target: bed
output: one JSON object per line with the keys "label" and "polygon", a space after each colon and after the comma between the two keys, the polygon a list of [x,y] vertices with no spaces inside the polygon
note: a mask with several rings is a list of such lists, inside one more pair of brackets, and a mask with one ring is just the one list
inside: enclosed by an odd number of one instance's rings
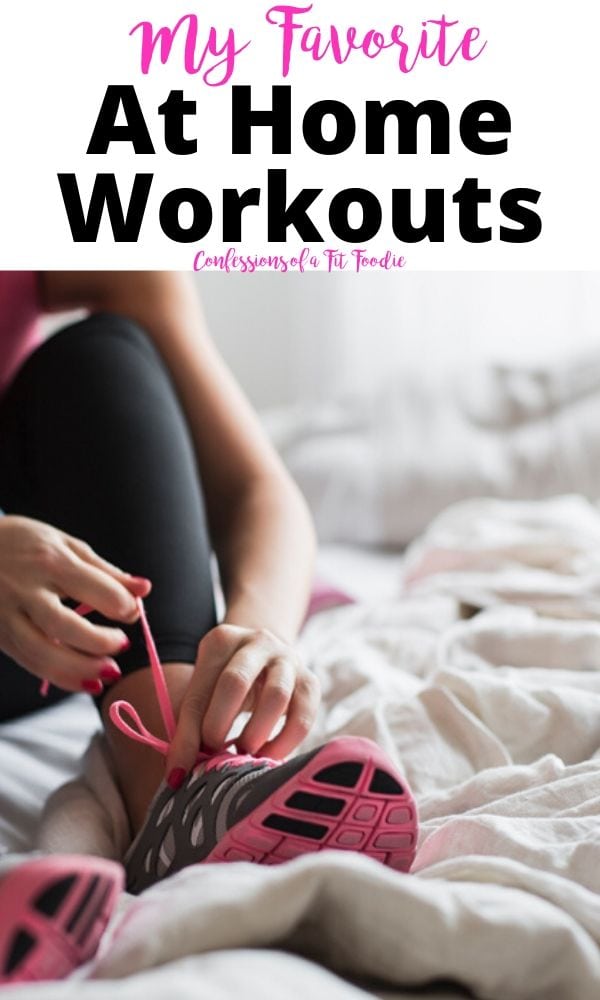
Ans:
{"label": "bed", "polygon": [[[413,872],[407,877],[347,851],[318,852],[274,868],[242,864],[191,867],[135,899],[124,895],[96,962],[70,982],[18,989],[18,998],[161,998],[332,998],[478,997],[482,1000],[595,1000],[600,994],[600,515],[594,497],[600,496],[600,360],[523,370],[497,367],[473,374],[395,378],[374,397],[331,399],[318,408],[271,413],[267,426],[312,506],[322,539],[318,574],[353,597],[355,602],[315,614],[302,631],[301,646],[324,691],[321,710],[305,749],[343,732],[372,737],[385,748],[408,777],[420,806],[421,832]],[[69,850],[119,856],[127,830],[90,703],[82,696],[37,715],[0,728],[0,846],[6,851]]]}
{"label": "bed", "polygon": [[[539,502],[469,501],[450,507],[404,555],[342,545],[324,547],[319,572],[354,595],[357,603],[318,613],[306,625],[301,645],[323,684],[323,706],[307,747],[337,733],[350,732],[375,738],[399,762],[416,792],[421,815],[421,836],[413,874],[404,876],[345,851],[314,854],[273,869],[243,864],[190,868],[136,899],[124,897],[98,960],[81,981],[19,989],[18,997],[123,996],[231,997],[320,996],[331,998],[441,996],[593,998],[600,992],[600,518],[597,508],[580,497],[570,496]],[[101,801],[111,780],[87,754],[84,780],[75,778],[98,720],[86,699],[78,698],[1,729],[0,834],[4,850],[27,851],[34,845],[42,804],[52,791],[69,782],[42,821],[44,847],[108,851],[76,822],[88,798],[91,831],[97,827],[92,787]]]}

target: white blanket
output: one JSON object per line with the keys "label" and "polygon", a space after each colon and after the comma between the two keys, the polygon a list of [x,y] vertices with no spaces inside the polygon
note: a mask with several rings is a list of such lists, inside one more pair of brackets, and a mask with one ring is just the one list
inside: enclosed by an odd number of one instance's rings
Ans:
{"label": "white blanket", "polygon": [[[328,997],[349,1000],[366,992],[332,972],[358,980],[375,978],[395,989],[447,979],[463,984],[483,999],[598,1000],[600,984],[600,590],[591,568],[600,558],[600,517],[586,501],[565,498],[546,503],[525,505],[480,501],[450,509],[409,556],[402,581],[404,597],[370,606],[363,604],[323,613],[307,625],[302,644],[323,684],[323,706],[307,747],[344,731],[373,737],[389,752],[409,779],[420,805],[422,831],[413,875],[404,876],[350,853],[332,852],[308,856],[274,869],[242,864],[192,867],[133,900],[126,899],[93,973],[97,980],[19,990],[19,998],[121,997],[125,1000],[200,997]],[[80,784],[60,792],[60,809],[50,809],[43,830],[47,848],[118,851],[123,818],[98,744],[88,757],[88,782],[95,795]],[[465,604],[487,608],[472,618],[461,618]],[[573,613],[581,597],[586,615],[578,620]],[[98,811],[97,800],[107,803],[103,820]],[[577,586],[582,568],[587,592]],[[552,537],[552,562],[546,559]]]}

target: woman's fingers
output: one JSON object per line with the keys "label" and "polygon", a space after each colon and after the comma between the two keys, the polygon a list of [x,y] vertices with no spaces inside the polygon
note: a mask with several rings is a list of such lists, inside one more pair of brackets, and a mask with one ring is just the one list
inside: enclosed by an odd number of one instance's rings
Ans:
{"label": "woman's fingers", "polygon": [[205,745],[214,749],[220,749],[225,742],[228,733],[240,712],[249,692],[260,673],[265,667],[265,653],[261,648],[248,643],[235,654],[221,673],[216,683],[202,723],[202,740]]}
{"label": "woman's fingers", "polygon": [[298,678],[288,709],[286,721],[280,732],[271,740],[259,748],[260,755],[272,757],[280,761],[296,748],[309,733],[315,721],[320,700],[320,685],[315,675],[305,670]]}
{"label": "woman's fingers", "polygon": [[228,625],[222,625],[210,631],[200,643],[195,669],[182,702],[177,723],[176,733],[171,745],[166,764],[167,776],[174,770],[187,771],[194,765],[202,740],[203,723],[206,711],[210,703],[213,691],[225,666],[246,638],[246,630]]}
{"label": "woman's fingers", "polygon": [[50,640],[55,640],[80,652],[97,656],[102,656],[121,652],[129,646],[129,639],[121,629],[96,625],[62,604],[58,597],[45,592],[41,594],[28,608],[29,617]]}
{"label": "woman's fingers", "polygon": [[67,544],[72,551],[84,562],[88,563],[103,571],[120,583],[131,593],[137,597],[146,597],[150,591],[152,586],[148,579],[131,575],[98,555],[88,544],[80,540],[69,536],[65,536]]}
{"label": "woman's fingers", "polygon": [[[294,649],[266,630],[251,630],[222,624],[211,631],[201,642],[195,670],[181,705],[176,732],[167,760],[167,773],[174,783],[195,764],[199,748],[220,750],[238,715],[251,706],[251,716],[236,742],[240,750],[251,753],[272,751],[274,756],[282,758],[299,744],[311,728],[318,708],[320,693],[317,679],[303,667]],[[275,728],[284,716],[286,720],[280,733],[270,739]]]}
{"label": "woman's fingers", "polygon": [[38,677],[69,691],[85,690],[100,694],[103,681],[109,683],[118,679],[121,671],[111,655],[124,650],[129,642],[122,629],[92,624],[61,603],[60,598],[68,597],[99,612],[109,619],[132,623],[139,617],[138,598],[146,595],[152,587],[149,581],[132,577],[100,557],[85,543],[51,526],[32,519],[6,515],[1,524],[2,557],[0,561],[0,647],[18,663]]}
{"label": "woman's fingers", "polygon": [[106,572],[83,560],[73,552],[56,570],[56,581],[64,592],[70,597],[90,606],[109,619],[130,623],[136,621],[139,615],[136,599],[130,591]]}
{"label": "woman's fingers", "polygon": [[108,657],[97,657],[84,654],[52,642],[26,614],[22,613],[15,618],[12,631],[12,648],[9,653],[21,665],[35,675],[64,690],[74,692],[85,690],[98,695],[103,689],[103,674],[112,680],[116,680],[120,673],[117,663]]}
{"label": "woman's fingers", "polygon": [[261,692],[253,708],[251,717],[236,741],[237,746],[244,752],[254,754],[261,746],[267,742],[277,724],[286,713],[295,688],[297,677],[297,669],[289,657],[281,656],[271,661],[266,667],[261,677],[264,678]]}

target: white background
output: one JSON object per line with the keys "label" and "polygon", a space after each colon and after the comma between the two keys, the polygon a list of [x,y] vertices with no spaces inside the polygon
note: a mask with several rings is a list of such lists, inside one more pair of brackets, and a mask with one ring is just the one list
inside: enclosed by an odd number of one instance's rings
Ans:
{"label": "white background", "polygon": [[600,279],[594,272],[532,273],[498,272],[479,273],[406,273],[400,282],[384,274],[363,275],[359,280],[347,275],[320,275],[198,276],[198,283],[213,335],[229,365],[259,409],[292,404],[311,407],[349,395],[375,396],[382,384],[410,369],[417,380],[436,369],[452,370],[491,363],[504,363],[521,366],[571,366],[576,358],[590,359],[596,367],[600,349]]}
{"label": "white background", "polygon": [[[376,192],[386,209],[392,187],[412,187],[416,198],[427,186],[447,188],[447,242],[404,247],[410,270],[539,269],[593,269],[599,266],[597,239],[600,212],[597,108],[599,75],[596,46],[600,23],[598,5],[587,0],[486,3],[436,0],[406,2],[317,0],[305,22],[387,30],[398,21],[414,36],[422,18],[459,18],[465,27],[477,23],[490,44],[480,60],[443,70],[428,62],[407,77],[399,74],[390,51],[371,62],[355,55],[344,67],[298,59],[289,78],[297,111],[293,157],[271,158],[264,129],[251,158],[230,156],[230,88],[207,89],[197,77],[186,76],[178,59],[142,78],[139,68],[139,41],[129,37],[129,29],[141,19],[173,25],[182,14],[196,12],[203,25],[234,26],[241,40],[252,39],[252,45],[242,56],[233,83],[252,83],[255,103],[268,105],[272,83],[281,83],[279,33],[263,19],[270,3],[242,0],[183,4],[163,1],[84,3],[68,0],[22,4],[10,1],[2,8],[1,115],[3,133],[2,182],[0,189],[0,266],[20,268],[191,268],[196,247],[174,244],[159,230],[158,211],[161,198],[174,187],[196,186],[208,194],[216,210],[213,231],[201,246],[209,252],[221,252],[219,194],[223,187],[264,186],[268,166],[287,166],[290,191],[312,186],[324,187],[330,197],[345,186],[364,186]],[[154,171],[155,181],[139,243],[116,245],[106,223],[96,244],[73,244],[56,177],[58,172],[76,172],[85,204],[96,172],[115,171],[125,193],[136,171]],[[362,150],[361,112],[366,99],[444,100],[455,121],[453,156],[366,157]],[[498,242],[476,247],[461,240],[451,194],[474,175],[498,197],[514,185],[542,189],[543,237],[521,247]],[[84,155],[107,84],[135,84],[158,153],[154,156],[134,156],[130,146],[113,145],[107,156]],[[350,104],[359,124],[356,144],[345,154],[325,159],[307,150],[301,138],[300,116],[309,104],[326,96]],[[506,156],[478,157],[466,151],[457,140],[458,116],[467,103],[484,97],[504,102],[512,114],[513,130]],[[196,156],[178,157],[164,151],[157,108],[176,87],[198,103],[198,118],[188,122],[188,135],[198,133],[201,150]],[[244,251],[297,251],[292,231],[286,248],[265,244],[264,210],[251,210],[246,217]],[[372,250],[400,249],[390,230],[373,242]],[[326,232],[326,194],[314,222]],[[481,219],[498,225],[500,213],[491,211]]]}
{"label": "white background", "polygon": [[[199,275],[196,279],[211,333],[233,372],[259,411],[290,405],[308,408],[349,396],[375,397],[383,384],[410,371],[417,380],[440,368],[450,373],[469,365],[483,372],[485,365],[499,363],[524,368],[546,366],[569,368],[580,358],[597,368],[600,351],[600,278],[595,272],[472,272],[406,273],[399,282],[384,274],[363,275],[359,281],[348,275]],[[65,315],[49,318],[48,330],[56,330],[71,318]]]}

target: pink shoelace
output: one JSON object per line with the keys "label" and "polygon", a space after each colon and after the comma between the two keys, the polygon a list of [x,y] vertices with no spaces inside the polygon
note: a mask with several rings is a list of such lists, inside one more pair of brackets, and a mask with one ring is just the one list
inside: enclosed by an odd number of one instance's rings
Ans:
{"label": "pink shoelace", "polygon": [[[166,682],[163,668],[159,658],[142,599],[136,598],[141,626],[150,664],[152,676],[160,711],[168,740],[163,740],[151,733],[143,723],[136,709],[127,700],[119,700],[112,703],[109,709],[109,716],[114,725],[125,735],[137,742],[148,746],[167,757],[176,731],[176,721]],[[246,754],[233,754],[228,751],[229,746],[235,745],[235,738],[224,743],[224,750],[212,755],[199,750],[196,763],[204,763],[207,770],[227,764],[252,762],[257,763],[264,762],[272,765],[277,763],[270,758],[261,758]],[[76,614],[87,615],[93,610],[89,605],[82,604],[75,608]],[[49,689],[49,682],[44,680],[39,691],[45,698]],[[124,717],[128,716],[131,722]]]}
{"label": "pink shoelace", "polygon": [[[175,737],[176,722],[163,671],[142,600],[137,598],[140,621],[149,658],[153,680],[164,725],[170,741]],[[119,700],[111,705],[109,712],[111,720],[124,734],[137,741],[146,744],[166,756],[171,744],[151,734],[142,722],[137,710],[127,701]],[[93,610],[89,605],[81,604],[74,611],[80,615],[87,615]],[[49,682],[45,679],[39,692],[45,697],[49,689]],[[136,730],[120,714],[125,712],[135,724]]]}
{"label": "pink shoelace", "polygon": [[[176,722],[163,670],[149,625],[142,598],[136,598],[140,617],[140,622],[149,659],[153,681],[163,722],[168,738],[168,742],[153,735],[143,724],[138,712],[129,702],[122,700],[114,702],[109,708],[109,716],[117,728],[131,739],[151,747],[164,756],[168,754],[176,729]],[[134,724],[135,729],[122,715],[127,715]]]}

